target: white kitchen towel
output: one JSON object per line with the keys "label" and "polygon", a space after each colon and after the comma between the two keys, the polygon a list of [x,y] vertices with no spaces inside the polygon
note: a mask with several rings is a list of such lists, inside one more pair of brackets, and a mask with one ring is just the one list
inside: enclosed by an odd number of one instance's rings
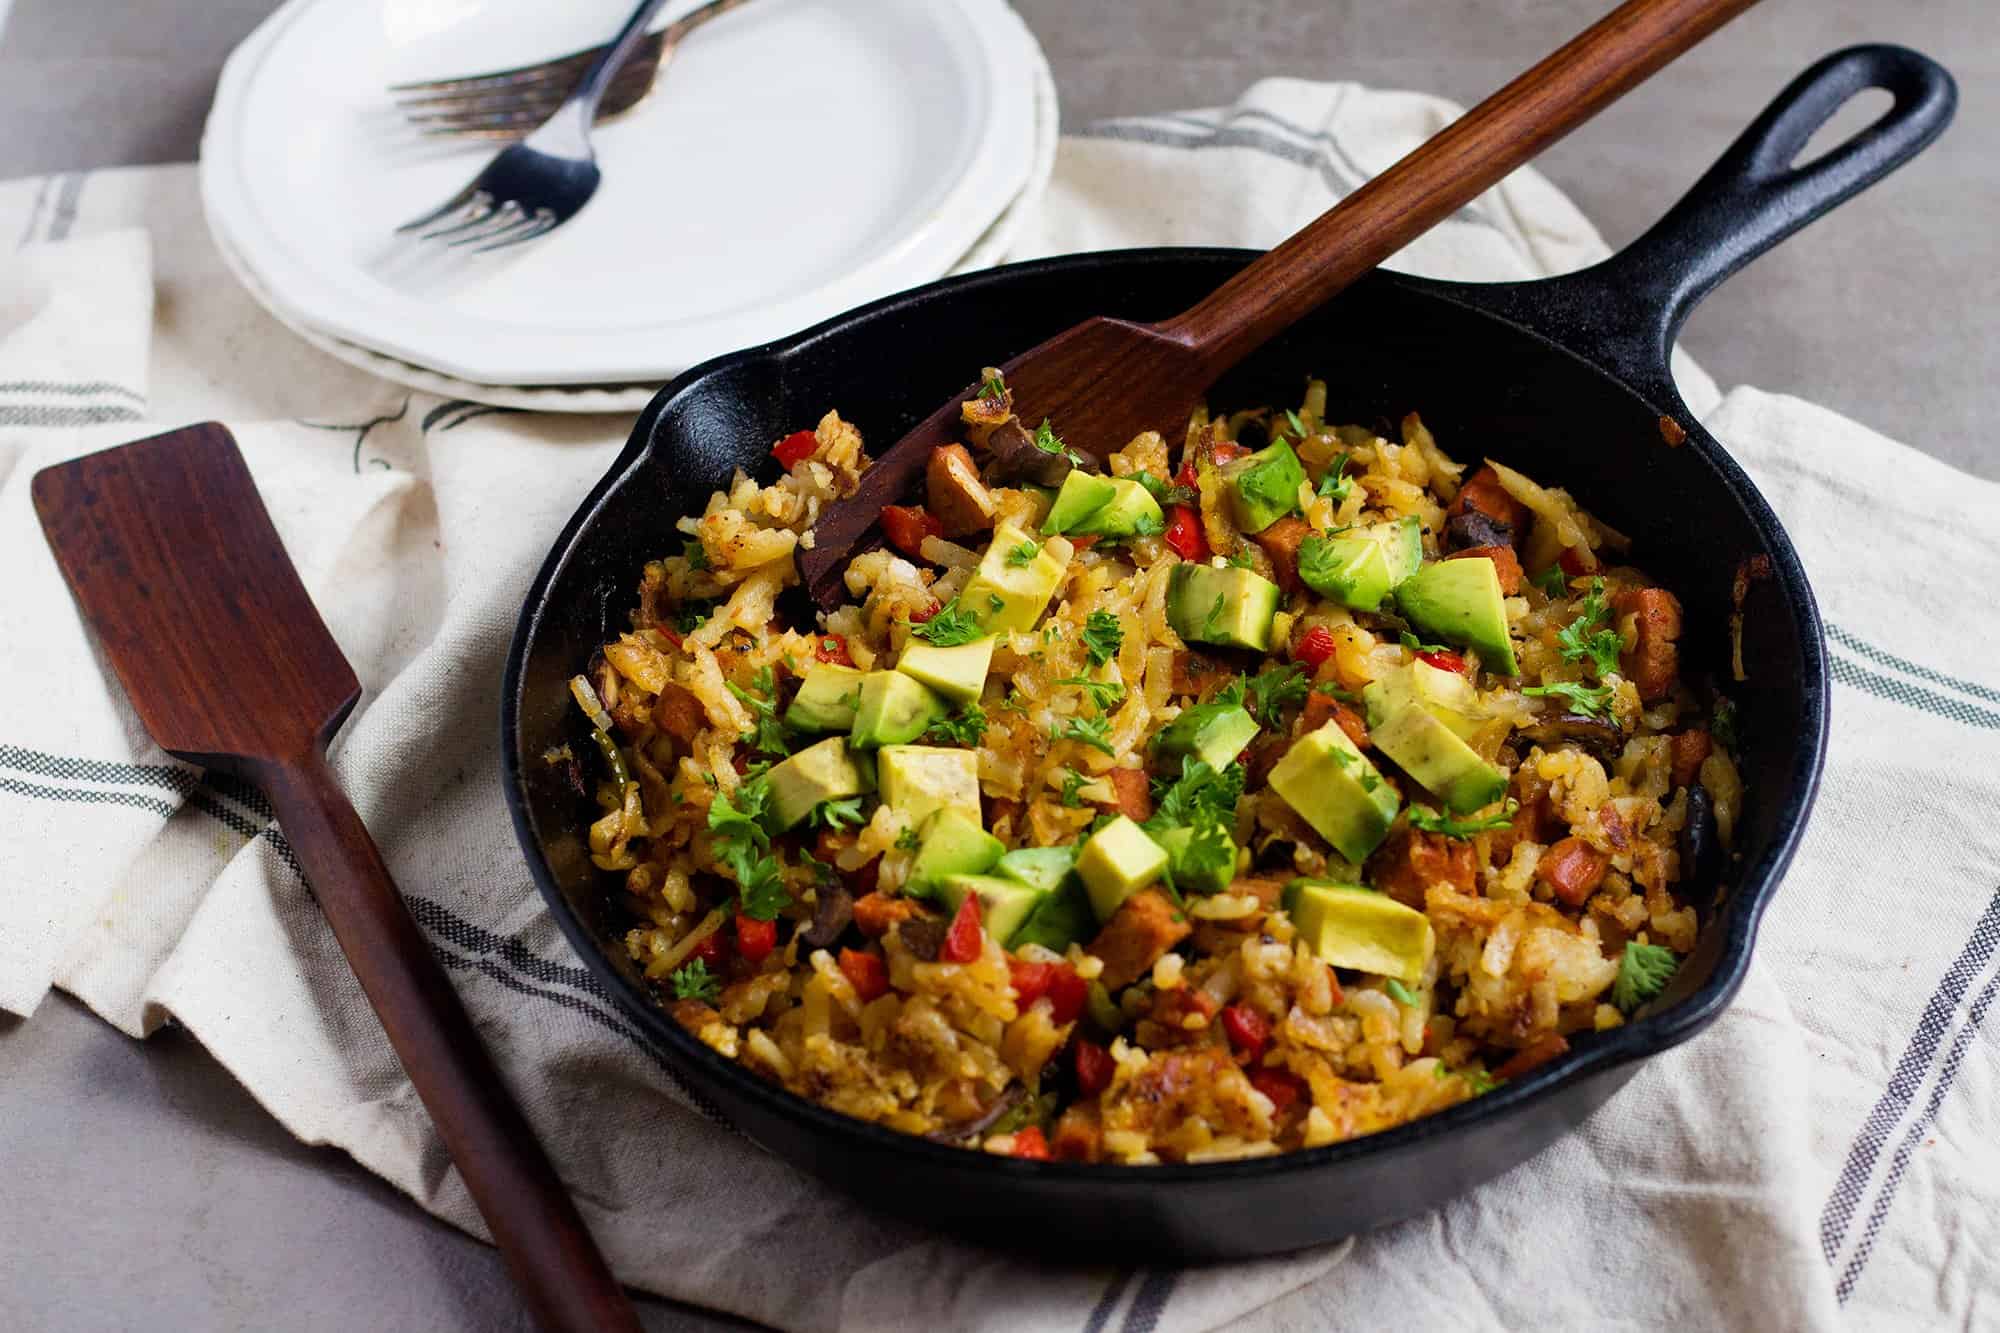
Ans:
{"label": "white kitchen towel", "polygon": [[[1832,748],[1818,810],[1739,1000],[1700,1038],[1652,1062],[1590,1123],[1529,1164],[1435,1212],[1314,1252],[1255,1263],[1134,1271],[1031,1263],[863,1212],[685,1106],[666,1069],[566,948],[524,872],[498,788],[498,675],[522,594],[551,537],[622,441],[626,420],[523,415],[412,394],[326,360],[262,315],[230,282],[203,230],[189,168],[65,175],[1,186],[0,309],[0,554],[7,622],[0,668],[0,1006],[24,1014],[57,985],[135,1037],[179,1020],[301,1139],[340,1146],[436,1214],[477,1233],[481,1225],[254,793],[169,760],[149,743],[80,625],[29,509],[28,479],[43,464],[199,419],[231,424],[302,575],[367,689],[335,747],[336,766],[618,1273],[638,1286],[789,1329],[930,1329],[1481,1328],[1971,1326],[1993,1318],[1993,1254],[2000,1253],[2000,1059],[1984,1021],[2000,985],[2000,638],[1983,591],[2000,585],[2000,491],[1806,403],[1681,372],[1690,403],[1752,473],[1795,537],[1827,613],[1837,684]],[[1065,139],[1050,199],[1022,254],[1152,243],[1270,244],[1441,126],[1454,108],[1417,95],[1274,79],[1226,109],[1107,122]],[[1443,276],[1504,279],[1571,269],[1604,253],[1595,231],[1547,181],[1523,171],[1411,247],[1396,266]]]}

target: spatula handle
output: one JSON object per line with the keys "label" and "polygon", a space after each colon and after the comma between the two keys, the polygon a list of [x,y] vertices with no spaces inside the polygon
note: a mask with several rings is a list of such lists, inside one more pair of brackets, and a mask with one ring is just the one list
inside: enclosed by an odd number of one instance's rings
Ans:
{"label": "spatula handle", "polygon": [[1217,374],[1375,267],[1742,11],[1757,0],[1629,0],[1619,8],[1534,66],[1235,276],[1194,307],[1159,327],[1197,351],[1206,366]]}
{"label": "spatula handle", "polygon": [[562,1330],[638,1330],[636,1313],[597,1249],[552,1165],[509,1094],[454,990],[396,889],[378,849],[321,754],[314,748],[303,758],[258,774],[309,885],[537,1320],[546,1328]]}

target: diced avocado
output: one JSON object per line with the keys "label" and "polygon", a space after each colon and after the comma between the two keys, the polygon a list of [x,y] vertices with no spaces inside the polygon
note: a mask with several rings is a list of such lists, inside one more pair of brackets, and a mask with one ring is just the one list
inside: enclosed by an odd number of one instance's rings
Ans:
{"label": "diced avocado", "polygon": [[1499,579],[1490,557],[1460,557],[1423,567],[1396,589],[1397,602],[1405,617],[1419,630],[1438,639],[1473,648],[1487,668],[1503,675],[1518,675]]}
{"label": "diced avocado", "polygon": [[1167,609],[1169,623],[1184,640],[1268,652],[1271,640],[1271,627],[1281,596],[1279,587],[1248,569],[1181,562],[1174,565],[1168,578]]}
{"label": "diced avocado", "polygon": [[[1031,629],[1062,582],[1068,562],[1050,553],[1048,547],[1010,521],[997,526],[994,537],[976,570],[959,595],[959,605],[991,633]],[[1008,555],[1024,543],[1037,547],[1036,554],[1024,564],[1009,565]]]}
{"label": "diced avocado", "polygon": [[849,753],[846,738],[833,736],[806,748],[771,767],[766,776],[770,795],[766,822],[773,832],[782,832],[801,822],[820,802],[858,795],[870,789],[868,781]]}
{"label": "diced avocado", "polygon": [[1155,840],[1168,854],[1175,887],[1184,892],[1207,894],[1222,892],[1234,878],[1239,851],[1232,838],[1228,840],[1230,856],[1227,863],[1193,868],[1184,866],[1183,861],[1195,831],[1186,827],[1172,827],[1159,834]]}
{"label": "diced avocado", "polygon": [[1456,813],[1467,813],[1492,803],[1505,793],[1509,779],[1504,771],[1480,757],[1438,717],[1412,697],[1394,704],[1380,723],[1371,722],[1370,736],[1376,747]]}
{"label": "diced avocado", "polygon": [[1418,570],[1422,559],[1421,525],[1415,517],[1405,517],[1391,522],[1352,528],[1329,535],[1308,537],[1298,551],[1300,579],[1319,594],[1354,609],[1373,611],[1379,607],[1384,597]]}
{"label": "diced avocado", "polygon": [[859,688],[859,699],[850,739],[855,748],[867,748],[900,744],[913,740],[946,714],[946,707],[934,692],[911,676],[897,671],[877,670],[864,673]]}
{"label": "diced avocado", "polygon": [[846,732],[853,726],[860,697],[860,685],[865,673],[851,667],[823,662],[808,669],[785,715],[786,723],[797,730],[813,732]]}
{"label": "diced avocado", "polygon": [[1217,701],[1191,705],[1157,734],[1152,743],[1157,754],[1170,758],[1191,755],[1219,771],[1233,761],[1260,729],[1243,706]]}
{"label": "diced avocado", "polygon": [[955,809],[977,824],[981,819],[977,754],[969,749],[896,745],[881,749],[878,768],[881,801],[908,817],[911,827],[921,829],[932,814],[943,809]]}
{"label": "diced avocado", "polygon": [[1012,880],[977,874],[959,874],[945,877],[938,885],[937,894],[949,912],[955,913],[969,894],[979,899],[981,924],[986,933],[1005,943],[1022,925],[1045,894],[1031,887]]}
{"label": "diced avocado", "polygon": [[991,661],[995,640],[989,636],[968,643],[942,647],[914,638],[907,644],[897,664],[897,670],[914,678],[946,699],[962,703],[976,701],[981,694]]}
{"label": "diced avocado", "polygon": [[1074,468],[1065,478],[1042,524],[1043,535],[1057,535],[1079,530],[1078,526],[1111,502],[1118,492],[1111,478]]}
{"label": "diced avocado", "polygon": [[1004,852],[992,868],[993,873],[1047,891],[1053,891],[1071,876],[1077,856],[1077,848],[1073,846],[1024,848]]}
{"label": "diced avocado", "polygon": [[1068,529],[1079,535],[1099,535],[1109,539],[1127,538],[1145,531],[1158,532],[1164,528],[1164,516],[1156,499],[1137,481],[1127,478],[1111,478],[1110,483],[1115,490],[1111,500]]}
{"label": "diced avocado", "polygon": [[1120,815],[1097,831],[1084,844],[1075,868],[1087,891],[1093,911],[1100,922],[1108,920],[1125,900],[1158,879],[1168,864],[1168,854],[1128,817]]}
{"label": "diced avocado", "polygon": [[1379,726],[1402,701],[1412,701],[1427,709],[1461,739],[1470,739],[1485,723],[1487,716],[1470,681],[1462,673],[1436,667],[1418,658],[1406,666],[1389,672],[1363,689],[1362,695],[1370,726]]}
{"label": "diced avocado", "polygon": [[1247,533],[1257,533],[1298,508],[1298,491],[1307,476],[1289,442],[1281,437],[1263,449],[1224,465],[1221,470],[1223,478],[1229,483],[1227,494],[1237,526]]}
{"label": "diced avocado", "polygon": [[1398,792],[1360,751],[1335,720],[1295,741],[1269,774],[1269,786],[1349,861],[1360,863],[1381,843],[1401,804]]}
{"label": "diced avocado", "polygon": [[1300,937],[1323,963],[1384,976],[1406,983],[1418,982],[1435,949],[1434,930],[1425,914],[1363,887],[1311,880],[1294,882],[1285,892],[1286,908]]}
{"label": "diced avocado", "polygon": [[1063,952],[1070,944],[1086,941],[1095,933],[1097,925],[1087,893],[1080,882],[1072,878],[1040,894],[1022,924],[1005,942],[1007,948],[1017,950],[1028,944],[1037,944],[1056,952]]}
{"label": "diced avocado", "polygon": [[941,880],[949,875],[982,874],[992,869],[1004,851],[1004,845],[985,831],[977,821],[955,807],[939,810],[929,818],[923,830],[919,847],[912,861],[905,884],[905,893],[928,897]]}

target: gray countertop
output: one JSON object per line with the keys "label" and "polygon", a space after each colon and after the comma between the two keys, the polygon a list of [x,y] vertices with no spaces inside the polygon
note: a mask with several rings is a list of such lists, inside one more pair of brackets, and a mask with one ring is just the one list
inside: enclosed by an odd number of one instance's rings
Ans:
{"label": "gray countertop", "polygon": [[[494,1252],[433,1220],[339,1154],[297,1145],[190,1040],[171,1031],[135,1045],[59,996],[27,1022],[0,1017],[0,1166],[10,1189],[0,1217],[0,1326],[20,1328],[526,1328]],[[1819,54],[1856,41],[1900,41],[1944,60],[1962,83],[1958,125],[1916,163],[1734,278],[1695,315],[1684,341],[1724,386],[1745,382],[1814,399],[1977,474],[2000,479],[2000,455],[1984,439],[2000,401],[2000,340],[1989,336],[1999,302],[2000,6],[1981,0],[1886,6],[1874,0],[1770,0],[1545,156],[1540,165],[1620,245],[1657,217],[1785,82]],[[1281,74],[1426,89],[1471,103],[1607,9],[1610,0],[1497,0],[1387,4],[1364,0],[1014,0],[1051,56],[1067,122],[1227,101],[1258,76]],[[275,0],[15,0],[0,36],[0,177],[95,166],[192,159],[219,61]],[[731,1327],[663,1302],[645,1303],[649,1328]]]}

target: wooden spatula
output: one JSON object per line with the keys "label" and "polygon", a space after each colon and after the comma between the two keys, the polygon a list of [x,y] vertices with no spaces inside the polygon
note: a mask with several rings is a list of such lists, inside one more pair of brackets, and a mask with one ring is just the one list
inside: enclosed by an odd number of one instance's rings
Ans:
{"label": "wooden spatula", "polygon": [[[1018,415],[1027,423],[1049,418],[1066,442],[1103,457],[1147,429],[1180,430],[1208,387],[1226,370],[1751,5],[1756,0],[1630,0],[1256,261],[1183,315],[1152,325],[1101,317],[1083,322],[1007,362],[1001,367]],[[874,462],[854,495],[823,510],[811,548],[800,553],[803,581],[816,602],[830,610],[846,595],[840,574],[848,558],[870,541],[882,507],[910,493],[934,449],[962,438],[960,403],[978,392],[976,382],[934,412]]]}
{"label": "wooden spatula", "polygon": [[536,1317],[547,1327],[568,1330],[639,1329],[636,1316],[487,1054],[471,1022],[403,902],[374,843],[325,761],[324,746],[360,697],[360,685],[298,579],[231,435],[217,424],[186,428],[42,470],[32,481],[33,502],[60,567],[149,733],[169,753],[252,782],[268,797],[318,902]]}

